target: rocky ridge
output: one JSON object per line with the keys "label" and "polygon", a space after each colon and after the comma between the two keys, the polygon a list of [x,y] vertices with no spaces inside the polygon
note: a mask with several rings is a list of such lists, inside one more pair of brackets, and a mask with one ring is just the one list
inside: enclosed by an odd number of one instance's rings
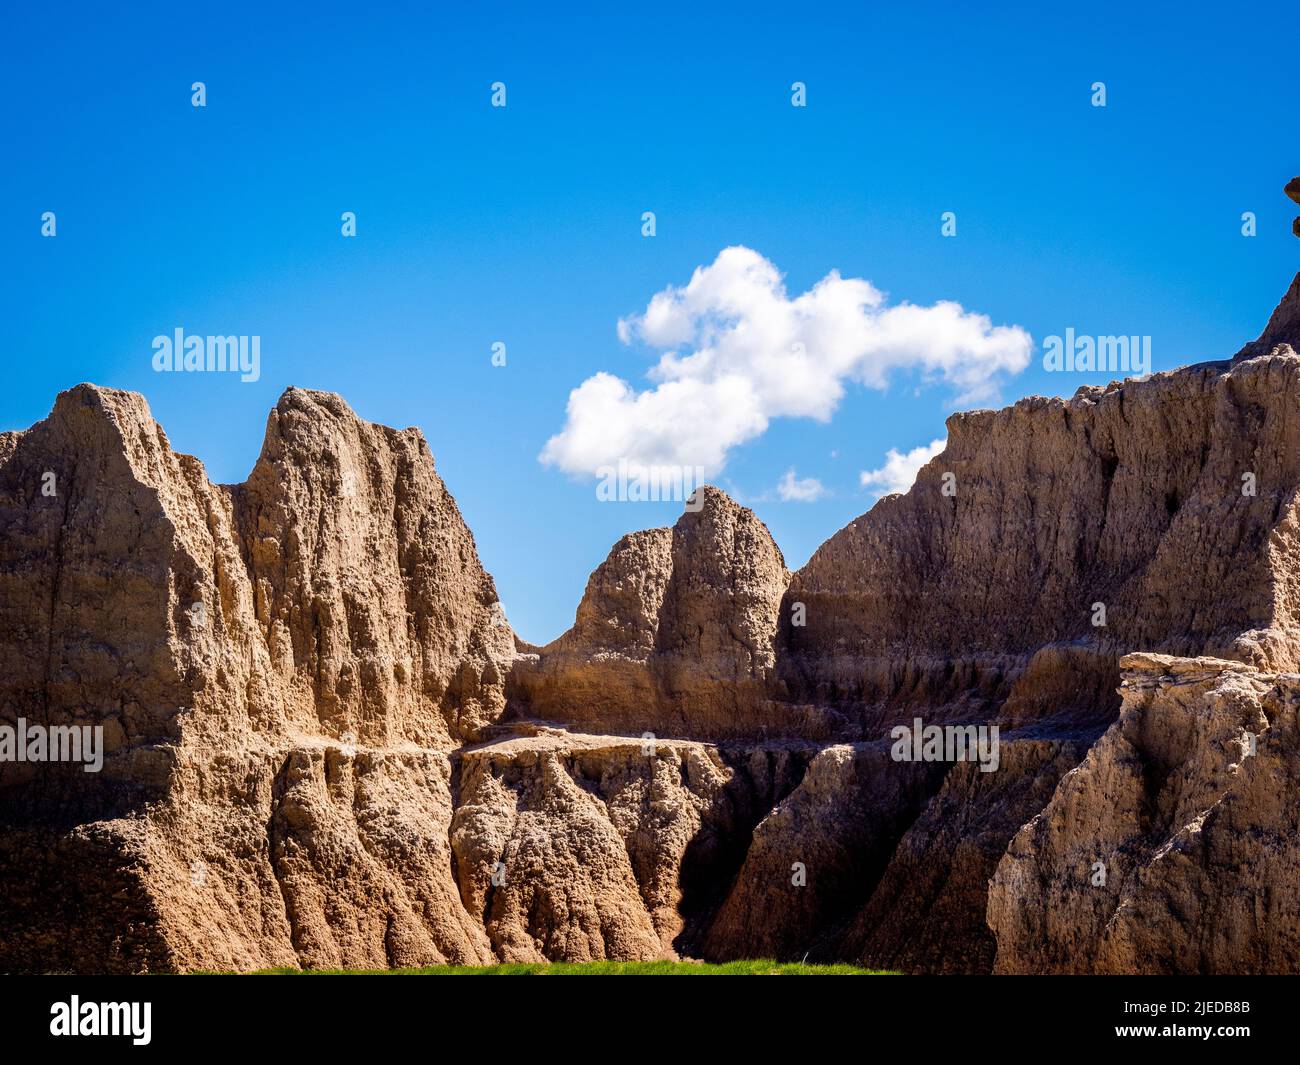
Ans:
{"label": "rocky ridge", "polygon": [[[1229,360],[949,418],[949,443],[905,495],[887,497],[828,541],[794,574],[756,515],[709,487],[673,527],[629,534],[591,576],[571,630],[542,649],[516,639],[422,435],[364,423],[335,395],[290,388],[270,414],[262,454],[245,484],[212,485],[198,460],[174,452],[140,396],[84,384],[62,394],[43,423],[0,437],[0,724],[101,725],[104,768],[0,761],[0,970],[116,971],[385,966],[502,960],[760,956],[840,958],[922,972],[1300,971],[1296,699],[1300,652],[1297,492],[1300,488],[1300,276],[1258,340]],[[1001,729],[1000,765],[894,760],[890,731],[915,720]]]}

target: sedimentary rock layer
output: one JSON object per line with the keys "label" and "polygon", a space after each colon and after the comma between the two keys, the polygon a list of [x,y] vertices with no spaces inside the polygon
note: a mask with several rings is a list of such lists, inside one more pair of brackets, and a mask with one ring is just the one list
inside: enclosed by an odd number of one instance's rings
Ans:
{"label": "sedimentary rock layer", "polygon": [[[0,968],[170,968],[335,962],[385,964],[401,957],[488,958],[484,931],[455,909],[445,830],[451,816],[449,752],[501,715],[514,640],[474,545],[419,433],[364,424],[336,397],[290,389],[272,412],[262,455],[247,484],[230,489],[210,484],[196,459],[174,453],[141,396],[82,385],[60,396],[50,417],[27,432],[5,435],[0,461],[0,723],[103,727],[103,772],[85,774],[79,765],[0,761],[1,867]],[[52,942],[61,910],[31,904],[40,896],[80,909],[113,946]],[[372,752],[338,761],[338,746]]]}
{"label": "sedimentary rock layer", "polygon": [[[673,528],[628,534],[591,576],[571,631],[540,649],[517,639],[421,435],[364,423],[336,396],[290,388],[270,415],[262,454],[245,484],[213,486],[197,460],[174,452],[140,396],[83,384],[59,396],[50,417],[27,431],[0,434],[0,725],[102,727],[104,768],[0,759],[0,970],[116,971],[383,966],[502,960],[757,956],[844,958],[917,972],[1300,971],[1297,684],[1300,656],[1298,279],[1260,338],[1231,360],[950,418],[948,445],[905,495],[885,497],[791,574],[763,523],[716,488],[702,488]],[[899,759],[892,730],[917,722],[999,730],[998,764]]]}
{"label": "sedimentary rock layer", "polygon": [[998,972],[1192,973],[1300,972],[1300,806],[1300,733],[1297,729],[1300,676],[1262,672],[1238,662],[1134,653],[1124,659],[1124,704],[1118,719],[1063,781],[1046,807],[1018,831],[998,865],[990,889],[987,917],[998,943]]}

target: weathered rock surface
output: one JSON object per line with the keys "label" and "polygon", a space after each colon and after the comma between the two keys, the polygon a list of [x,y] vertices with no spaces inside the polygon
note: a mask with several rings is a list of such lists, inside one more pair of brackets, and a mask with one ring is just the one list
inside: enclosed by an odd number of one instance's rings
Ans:
{"label": "weathered rock surface", "polygon": [[831,709],[776,699],[777,610],[790,577],[781,554],[764,524],[714,486],[703,486],[674,527],[631,534],[621,540],[591,576],[572,628],[536,655],[517,661],[513,677],[519,702],[534,716],[615,732],[715,739],[793,735],[815,739],[830,739],[842,723]]}
{"label": "weathered rock surface", "polygon": [[[83,385],[61,395],[50,417],[27,432],[6,435],[0,461],[0,724],[102,725],[106,758],[100,774],[67,764],[0,761],[0,862],[5,888],[0,906],[0,969],[248,967],[277,964],[393,964],[398,961],[489,958],[486,935],[459,908],[446,835],[451,816],[449,752],[501,714],[514,641],[474,546],[418,432],[381,429],[358,420],[337,397],[290,389],[270,417],[266,446],[249,482],[232,490],[211,485],[197,460],[173,452],[140,396]],[[83,907],[97,932],[54,947],[60,913],[30,902],[40,896]],[[365,757],[327,757],[327,741],[368,747]]]}
{"label": "weathered rock surface", "polygon": [[451,835],[465,906],[480,916],[498,955],[507,961],[538,961],[557,957],[575,960],[674,957],[673,941],[682,930],[680,868],[687,848],[700,831],[704,817],[716,808],[732,775],[715,750],[697,743],[647,743],[640,740],[591,737],[551,730],[529,738],[513,738],[467,749],[459,756],[460,798]]}
{"label": "weathered rock surface", "polygon": [[1017,833],[992,878],[987,917],[998,943],[998,972],[1216,973],[1300,971],[1300,903],[1294,887],[1300,877],[1300,733],[1297,729],[1300,677],[1262,672],[1235,661],[1136,654],[1125,657],[1124,704],[1118,719],[1077,768],[1067,774],[1049,804]]}
{"label": "weathered rock surface", "polygon": [[930,764],[903,765],[891,760],[887,744],[830,745],[817,752],[797,788],[757,825],[745,860],[702,945],[706,958],[765,957],[839,956],[837,937],[841,927],[863,903],[868,887],[878,881],[907,826],[915,819],[942,775],[943,767]]}
{"label": "weathered rock surface", "polygon": [[[804,955],[930,972],[1300,972],[1300,725],[1300,277],[1257,340],[1228,360],[949,419],[949,443],[906,495],[888,497],[831,539],[793,576],[763,523],[716,488],[704,488],[673,528],[628,534],[591,577],[571,631],[541,649],[516,639],[422,436],[360,421],[336,395],[289,389],[269,417],[264,451],[244,485],[213,486],[196,459],[174,453],[141,397],[85,384],[62,394],[45,422],[0,436],[0,724],[102,725],[107,756],[99,774],[68,764],[0,761],[0,970],[140,971],[383,966],[506,960]],[[891,730],[922,723],[1000,729],[997,769],[962,761],[896,761]]]}
{"label": "weathered rock surface", "polygon": [[350,731],[367,743],[407,739],[429,745],[445,743],[447,737],[473,737],[503,711],[505,674],[514,656],[513,639],[491,579],[480,565],[471,535],[438,474],[424,437],[415,429],[397,431],[363,422],[335,395],[290,389],[271,413],[262,454],[247,482],[233,490],[236,519],[254,593],[255,614],[273,664],[287,689],[298,719],[317,722],[335,736]]}
{"label": "weathered rock surface", "polygon": [[[922,470],[911,493],[889,497],[823,545],[791,582],[782,614],[782,674],[802,698],[857,703],[868,717],[883,705],[935,705],[955,698],[999,702],[1032,655],[1047,645],[1077,643],[1111,656],[1134,647],[1180,654],[1212,653],[1249,660],[1270,668],[1295,668],[1299,628],[1289,568],[1277,564],[1293,533],[1293,498],[1300,481],[1300,359],[1286,349],[1224,368],[1199,367],[1079,392],[1069,400],[1029,398],[999,412],[979,411],[950,417],[948,448]],[[793,602],[806,604],[807,625],[798,628],[788,622]],[[943,494],[945,474],[955,475],[955,495]],[[1105,627],[1093,625],[1098,603],[1105,607]]]}
{"label": "weathered rock surface", "polygon": [[874,967],[916,972],[962,973],[990,971],[998,946],[984,919],[986,888],[1010,837],[1049,800],[1060,778],[1077,764],[1088,744],[1080,739],[1038,739],[1014,736],[1002,737],[999,769],[985,774],[973,763],[956,764],[947,774],[939,791],[912,822],[894,849],[888,865],[836,946],[835,956],[856,958]]}
{"label": "weathered rock surface", "polygon": [[639,734],[649,727],[658,695],[651,664],[656,652],[660,616],[673,567],[673,532],[669,529],[654,529],[630,534],[616,543],[606,560],[592,573],[571,629],[531,657],[520,661],[513,676],[521,698],[537,716],[557,715],[578,723],[604,722],[606,728]]}

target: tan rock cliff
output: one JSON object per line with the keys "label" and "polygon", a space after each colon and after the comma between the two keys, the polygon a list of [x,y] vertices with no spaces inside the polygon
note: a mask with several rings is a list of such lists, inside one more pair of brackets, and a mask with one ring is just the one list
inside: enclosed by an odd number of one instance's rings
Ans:
{"label": "tan rock cliff", "polygon": [[[758,517],[709,486],[672,528],[628,534],[593,573],[571,630],[543,649],[517,641],[421,434],[364,423],[336,396],[290,388],[269,416],[263,453],[244,485],[211,485],[199,461],[174,452],[140,396],[83,384],[60,395],[50,416],[27,431],[0,434],[0,725],[102,726],[106,751],[102,773],[67,764],[0,761],[0,971],[135,971],[382,966],[502,960],[755,956],[847,958],[916,972],[1300,972],[1297,676],[1300,672],[1300,277],[1261,336],[1233,359],[949,419],[949,443],[905,495],[888,497],[834,536],[794,575]],[[1000,729],[999,765],[896,760],[890,730],[915,721]]]}

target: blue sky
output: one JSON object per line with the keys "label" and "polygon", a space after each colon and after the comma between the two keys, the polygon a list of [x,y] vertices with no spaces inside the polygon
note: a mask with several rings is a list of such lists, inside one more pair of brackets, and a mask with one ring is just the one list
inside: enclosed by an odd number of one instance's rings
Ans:
{"label": "blue sky", "polygon": [[[1187,8],[1142,14],[1125,5],[1011,6],[994,15],[957,5],[656,5],[644,15],[591,7],[544,13],[509,4],[454,14],[416,3],[278,13],[268,5],[139,5],[88,12],[49,4],[12,6],[1,65],[0,317],[5,343],[0,429],[23,428],[46,415],[57,392],[83,380],[144,392],[176,449],[200,456],[214,481],[242,481],[258,455],[267,412],[287,385],[339,391],[365,419],[423,429],[518,631],[537,642],[567,628],[589,573],[623,532],[675,521],[680,505],[598,503],[592,483],[537,460],[548,439],[563,429],[569,392],[603,370],[642,390],[660,350],[620,342],[616,324],[735,244],[753,249],[777,268],[793,298],[835,270],[880,288],[893,304],[949,301],[1034,337],[1030,367],[1000,381],[1000,403],[1029,394],[1065,394],[1114,374],[1046,374],[1038,345],[1051,333],[1150,335],[1156,370],[1229,354],[1257,334],[1300,262],[1281,185],[1300,169],[1294,90],[1295,9],[1282,3],[1233,5],[1230,16]],[[858,474],[941,436],[958,390],[903,366],[882,390],[848,381],[829,421],[774,416],[764,433],[730,448],[717,481],[757,510],[794,566],[875,499]],[[153,372],[151,338],[175,330],[261,336],[261,380]],[[782,501],[775,487],[789,468],[825,487],[816,502]],[[508,107],[490,107],[491,83],[506,82]],[[358,236],[340,236],[341,212],[356,212]],[[1257,212],[1259,236],[1241,236],[1242,212]],[[58,237],[40,236],[43,211],[57,213]],[[807,84],[807,107],[790,106],[792,82]],[[957,237],[940,236],[942,212],[957,214]],[[1092,82],[1106,82],[1107,107],[1091,107]],[[192,82],[206,83],[207,107],[190,106]],[[641,236],[641,212],[656,212],[656,236]],[[507,366],[491,366],[493,342],[507,344]]]}

